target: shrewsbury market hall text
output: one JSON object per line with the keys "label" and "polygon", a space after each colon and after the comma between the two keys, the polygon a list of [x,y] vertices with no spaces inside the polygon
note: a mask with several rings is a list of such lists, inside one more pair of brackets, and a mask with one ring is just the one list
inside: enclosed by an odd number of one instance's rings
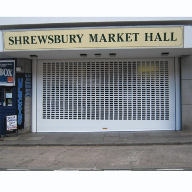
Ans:
{"label": "shrewsbury market hall text", "polygon": [[[84,34],[70,34],[68,35],[50,35],[42,36],[44,35],[38,36],[14,36],[16,37],[10,36],[9,39],[9,45],[34,44],[44,44],[49,43],[47,44],[60,43],[82,43]],[[139,33],[119,33],[115,34],[111,33],[107,35],[103,34],[99,35],[100,34],[89,34],[89,42],[127,42],[138,41],[138,39]],[[170,34],[165,33],[161,34],[159,33],[155,34],[151,33],[145,33],[145,37],[144,41],[177,41],[177,38],[175,38],[174,33],[175,32],[171,32]]]}
{"label": "shrewsbury market hall text", "polygon": [[92,48],[97,48],[136,47],[183,47],[183,27],[171,27],[141,28],[136,28],[104,28],[94,29],[96,28],[88,29],[53,30],[31,31],[8,31],[4,32],[4,51],[13,50],[54,49],[59,49]]}

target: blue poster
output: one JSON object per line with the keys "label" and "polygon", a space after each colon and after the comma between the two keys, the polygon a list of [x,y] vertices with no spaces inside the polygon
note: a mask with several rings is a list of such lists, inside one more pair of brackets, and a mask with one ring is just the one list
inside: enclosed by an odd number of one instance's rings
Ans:
{"label": "blue poster", "polygon": [[0,60],[0,86],[15,86],[15,61],[13,60]]}

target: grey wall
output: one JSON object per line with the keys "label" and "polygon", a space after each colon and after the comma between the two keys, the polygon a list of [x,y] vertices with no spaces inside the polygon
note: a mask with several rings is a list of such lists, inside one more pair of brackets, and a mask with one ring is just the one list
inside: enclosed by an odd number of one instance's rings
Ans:
{"label": "grey wall", "polygon": [[182,114],[182,130],[185,131],[192,131],[192,56],[182,56],[181,59],[181,96]]}

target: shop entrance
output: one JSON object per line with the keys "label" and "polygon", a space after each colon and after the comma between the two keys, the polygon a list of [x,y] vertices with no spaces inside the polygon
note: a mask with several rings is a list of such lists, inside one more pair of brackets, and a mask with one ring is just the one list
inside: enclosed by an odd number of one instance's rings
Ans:
{"label": "shop entrance", "polygon": [[5,123],[4,125],[5,116],[11,115],[15,115],[16,113],[16,88],[14,87],[10,87],[0,86],[0,123],[1,135],[4,135],[5,133],[4,129]]}
{"label": "shop entrance", "polygon": [[105,60],[73,61],[38,61],[37,86],[37,132],[82,132],[117,131],[135,131],[158,130],[175,130],[175,89],[174,66],[174,59],[159,59]]}

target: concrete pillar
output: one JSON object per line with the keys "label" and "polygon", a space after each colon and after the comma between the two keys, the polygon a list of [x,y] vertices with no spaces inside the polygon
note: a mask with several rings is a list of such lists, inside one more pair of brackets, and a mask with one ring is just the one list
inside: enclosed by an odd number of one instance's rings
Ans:
{"label": "concrete pillar", "polygon": [[182,114],[182,130],[185,131],[192,131],[192,56],[182,56],[181,59],[181,96]]}

